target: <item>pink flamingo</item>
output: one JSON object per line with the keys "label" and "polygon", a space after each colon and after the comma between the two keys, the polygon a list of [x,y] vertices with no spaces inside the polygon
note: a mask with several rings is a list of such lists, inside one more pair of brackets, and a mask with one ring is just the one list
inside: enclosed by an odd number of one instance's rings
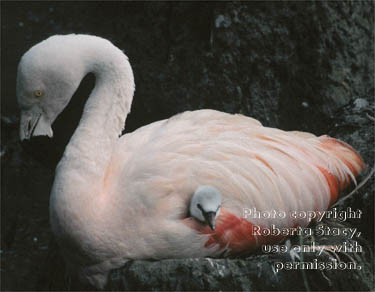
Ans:
{"label": "pink flamingo", "polygon": [[152,259],[229,255],[250,252],[265,243],[279,242],[281,236],[262,236],[253,232],[254,225],[264,229],[274,225],[280,228],[286,227],[307,226],[310,220],[304,218],[244,218],[243,208],[255,208],[260,211],[325,211],[337,198],[340,191],[352,181],[365,167],[361,157],[348,144],[327,136],[316,137],[312,134],[300,132],[289,132],[263,126],[257,120],[241,115],[234,115],[211,110],[201,110],[181,113],[166,120],[155,122],[119,138],[130,110],[135,86],[131,67],[126,56],[107,40],[94,36],[73,34],[51,37],[31,48],[21,59],[18,70],[17,95],[21,111],[20,139],[27,139],[39,135],[53,136],[51,125],[67,104],[85,75],[91,72],[96,75],[96,85],[87,102],[79,125],[72,137],[57,168],[50,201],[50,217],[52,228],[70,270],[79,274],[81,280],[103,288],[108,270],[120,266],[128,259]]}

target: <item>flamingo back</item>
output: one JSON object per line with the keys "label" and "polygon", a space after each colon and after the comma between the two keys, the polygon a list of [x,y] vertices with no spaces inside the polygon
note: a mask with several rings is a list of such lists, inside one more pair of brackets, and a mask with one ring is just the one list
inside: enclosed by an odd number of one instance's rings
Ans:
{"label": "flamingo back", "polygon": [[[163,223],[157,224],[147,234],[172,237],[173,229],[179,237],[186,226],[194,231],[183,236],[185,254],[178,249],[181,256],[191,256],[193,249],[200,248],[189,243],[189,236],[201,238],[200,244],[212,255],[224,250],[233,254],[255,249],[261,244],[281,240],[280,236],[258,236],[252,232],[254,226],[269,228],[273,225],[279,228],[306,226],[310,223],[309,218],[296,218],[289,216],[292,212],[327,210],[337,199],[340,191],[350,183],[366,166],[356,151],[348,144],[327,136],[317,137],[313,134],[300,132],[288,132],[273,128],[264,127],[256,120],[240,115],[233,115],[209,110],[182,113],[167,120],[157,122],[126,135],[120,140],[113,164],[117,164],[122,178],[120,185],[124,190],[122,200],[136,209],[153,210],[147,219]],[[192,194],[200,185],[211,185],[219,189],[223,195],[222,212],[217,220],[216,231],[188,216],[188,207]],[[283,218],[245,218],[244,209],[252,209],[262,212],[283,212],[288,215]],[[166,221],[184,223],[166,231]]]}

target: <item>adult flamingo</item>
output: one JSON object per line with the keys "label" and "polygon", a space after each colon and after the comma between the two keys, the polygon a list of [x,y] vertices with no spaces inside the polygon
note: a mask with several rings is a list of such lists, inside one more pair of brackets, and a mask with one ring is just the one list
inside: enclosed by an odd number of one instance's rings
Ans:
{"label": "adult flamingo", "polygon": [[263,126],[252,118],[209,110],[185,112],[166,120],[158,121],[119,138],[132,102],[134,87],[133,73],[127,57],[107,40],[93,36],[72,34],[51,37],[31,48],[21,59],[18,70],[17,95],[21,111],[20,140],[39,135],[53,136],[51,125],[67,104],[83,78],[88,72],[96,75],[96,85],[87,102],[80,122],[71,139],[57,168],[50,201],[50,217],[52,228],[69,268],[83,280],[102,288],[105,283],[107,272],[129,259],[197,257],[237,254],[252,251],[262,243],[278,241],[279,237],[260,236],[251,232],[254,225],[267,228],[273,224],[278,227],[307,226],[309,220],[288,217],[281,219],[243,218],[243,208],[255,208],[260,211],[325,211],[337,198],[339,193],[364,167],[364,163],[354,149],[345,143],[327,136],[317,137],[311,134],[299,132],[288,132]]}

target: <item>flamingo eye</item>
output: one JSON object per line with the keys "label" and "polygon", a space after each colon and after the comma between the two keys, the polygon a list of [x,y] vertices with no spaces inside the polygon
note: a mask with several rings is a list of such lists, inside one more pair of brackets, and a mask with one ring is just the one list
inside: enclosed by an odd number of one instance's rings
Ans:
{"label": "flamingo eye", "polygon": [[203,212],[203,208],[202,207],[198,202],[197,207],[199,209]]}
{"label": "flamingo eye", "polygon": [[43,90],[35,90],[34,93],[35,98],[36,97],[40,97],[43,96],[44,93]]}

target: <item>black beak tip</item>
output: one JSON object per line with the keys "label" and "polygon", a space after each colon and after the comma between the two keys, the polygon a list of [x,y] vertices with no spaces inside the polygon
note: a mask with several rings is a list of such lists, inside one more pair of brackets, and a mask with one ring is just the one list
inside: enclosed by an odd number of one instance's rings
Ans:
{"label": "black beak tip", "polygon": [[214,231],[216,227],[216,221],[215,223],[216,217],[216,213],[214,212],[206,212],[208,213],[204,213],[204,215],[206,222],[209,226],[211,229],[212,230]]}

